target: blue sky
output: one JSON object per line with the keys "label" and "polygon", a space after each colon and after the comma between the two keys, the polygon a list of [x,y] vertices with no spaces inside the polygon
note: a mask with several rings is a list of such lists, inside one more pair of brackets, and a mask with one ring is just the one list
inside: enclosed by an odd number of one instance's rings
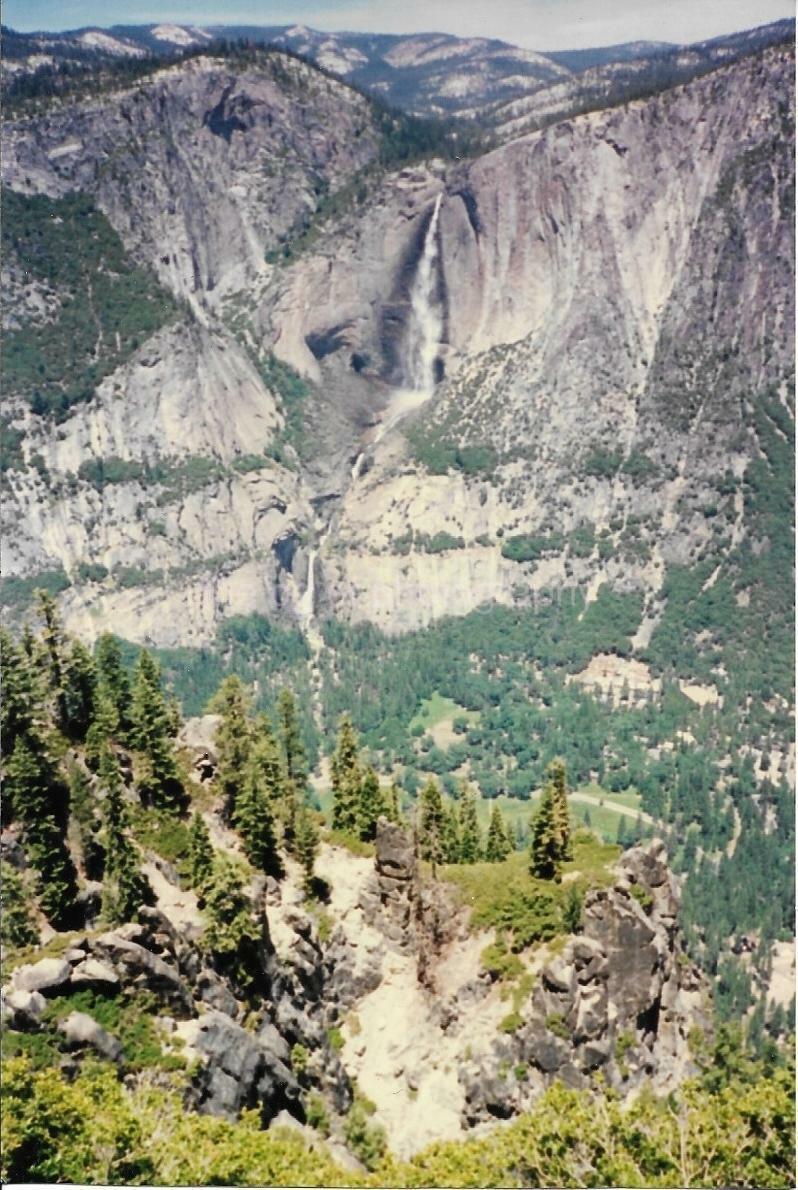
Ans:
{"label": "blue sky", "polygon": [[687,42],[737,31],[796,14],[790,0],[401,0],[300,0],[62,0],[5,0],[3,22],[18,30],[59,30],[89,25],[135,24],[168,21],[205,24],[230,23],[271,24],[303,23],[319,29],[404,33],[441,30],[464,36],[491,36],[540,50],[578,48],[641,39]]}

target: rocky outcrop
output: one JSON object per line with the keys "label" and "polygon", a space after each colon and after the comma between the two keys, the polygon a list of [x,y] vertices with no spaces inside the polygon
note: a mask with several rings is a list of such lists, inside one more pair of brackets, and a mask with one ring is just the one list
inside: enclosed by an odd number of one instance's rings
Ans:
{"label": "rocky outcrop", "polygon": [[431,972],[436,957],[458,929],[460,916],[444,886],[425,883],[421,878],[414,840],[408,830],[382,817],[377,824],[374,873],[361,890],[359,902],[368,922],[400,953],[417,956],[419,982],[433,987]]}
{"label": "rocky outcrop", "polygon": [[702,977],[682,949],[677,926],[678,888],[661,841],[655,840],[624,853],[612,888],[591,891],[585,902],[582,932],[568,941],[561,954],[542,968],[530,997],[520,1010],[521,1022],[512,1035],[497,1042],[481,1065],[472,1064],[460,1075],[466,1091],[465,1117],[471,1123],[525,1109],[548,1083],[556,1079],[572,1087],[587,1086],[596,1071],[625,1094],[645,1079],[659,1091],[671,1090],[692,1070],[687,1033],[704,1019],[707,993]]}
{"label": "rocky outcrop", "polygon": [[[266,265],[263,253],[297,232],[325,188],[335,191],[372,157],[376,147],[363,100],[296,62],[286,72],[235,71],[216,60],[182,64],[101,102],[87,101],[7,126],[3,169],[8,185],[27,192],[91,191],[136,258],[152,263],[164,285],[191,302],[194,316],[159,331],[53,434],[29,413],[22,417],[25,459],[41,456],[49,481],[33,467],[12,471],[6,566],[20,576],[63,566],[74,585],[63,597],[70,626],[91,637],[100,625],[159,644],[210,643],[220,619],[250,612],[297,621],[313,556],[317,611],[401,632],[491,602],[514,604],[556,587],[641,589],[652,605],[668,567],[716,545],[704,507],[722,503],[719,476],[742,476],[758,450],[743,397],[782,383],[792,357],[791,50],[778,46],[665,94],[559,123],[464,164],[436,162],[387,174],[313,230],[314,238],[281,265]],[[437,295],[443,318],[438,396],[423,414],[422,440],[460,447],[490,446],[497,461],[476,475],[455,467],[438,476],[413,462],[393,415],[412,285],[433,204],[440,193]],[[219,467],[197,490],[179,493],[132,479],[96,490],[74,475],[84,460],[109,456],[126,460],[211,458]],[[304,453],[288,467],[265,456],[283,432],[286,410],[273,382],[261,376],[239,338],[255,350],[271,349],[310,381],[302,406]],[[520,564],[502,554],[502,539],[554,529],[564,537],[547,556]],[[440,550],[395,547],[411,531],[428,539],[444,532],[461,544]],[[571,548],[566,540],[583,522],[604,536],[602,549]],[[78,568],[87,561],[112,573],[87,582]],[[742,542],[746,517],[727,511]],[[615,460],[608,474],[601,473],[602,452]],[[302,82],[302,118],[293,101]],[[96,168],[113,153],[114,169]]]}

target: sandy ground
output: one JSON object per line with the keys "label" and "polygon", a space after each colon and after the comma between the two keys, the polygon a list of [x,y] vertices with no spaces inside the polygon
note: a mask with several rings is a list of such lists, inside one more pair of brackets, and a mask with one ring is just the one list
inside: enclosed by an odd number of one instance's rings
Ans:
{"label": "sandy ground", "polygon": [[787,1007],[796,993],[796,972],[795,968],[796,948],[795,941],[789,942],[778,942],[774,944],[771,979],[768,991],[768,999]]}

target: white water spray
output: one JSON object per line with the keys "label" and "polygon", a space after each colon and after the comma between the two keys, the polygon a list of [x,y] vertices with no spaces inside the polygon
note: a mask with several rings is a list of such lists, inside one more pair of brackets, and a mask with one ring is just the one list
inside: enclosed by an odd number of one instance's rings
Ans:
{"label": "white water spray", "polygon": [[413,392],[431,395],[435,385],[435,365],[442,329],[442,315],[440,307],[436,300],[438,247],[437,231],[442,198],[442,194],[438,194],[425,238],[418,269],[411,293],[411,311],[405,341],[405,374],[408,388]]}
{"label": "white water spray", "polygon": [[298,609],[301,622],[306,625],[313,618],[315,610],[315,565],[318,551],[314,548],[309,555],[307,577],[305,588],[299,600]]}

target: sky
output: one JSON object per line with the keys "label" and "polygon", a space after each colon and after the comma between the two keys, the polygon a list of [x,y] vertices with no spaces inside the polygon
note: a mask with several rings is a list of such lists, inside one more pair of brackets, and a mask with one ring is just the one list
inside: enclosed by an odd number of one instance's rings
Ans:
{"label": "sky", "polygon": [[403,0],[398,5],[395,0],[5,0],[3,22],[20,31],[69,29],[87,25],[140,24],[169,21],[203,24],[305,24],[317,29],[401,33],[437,31],[464,36],[489,36],[537,50],[575,49],[642,39],[686,43],[738,31],[796,14],[791,0]]}

